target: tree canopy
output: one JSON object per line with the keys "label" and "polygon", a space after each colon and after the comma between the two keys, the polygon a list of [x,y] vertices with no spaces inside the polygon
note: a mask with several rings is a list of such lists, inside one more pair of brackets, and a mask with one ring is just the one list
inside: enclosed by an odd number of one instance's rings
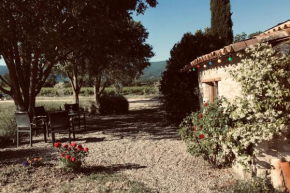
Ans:
{"label": "tree canopy", "polygon": [[167,114],[166,120],[172,123],[179,124],[183,118],[193,111],[199,110],[199,96],[198,79],[198,75],[197,71],[191,71],[187,73],[179,73],[179,70],[184,67],[184,65],[188,64],[195,58],[202,55],[210,52],[218,48],[219,40],[213,36],[210,32],[208,28],[204,31],[198,30],[194,35],[190,33],[184,34],[180,42],[176,43],[172,49],[170,53],[170,57],[167,62],[166,71],[162,75],[160,90],[163,95],[163,108],[166,110]]}
{"label": "tree canopy", "polygon": [[[95,51],[91,57],[96,57],[99,61],[94,65],[105,64],[100,55],[107,54],[111,51],[108,46],[113,41],[113,37],[112,33],[116,32],[121,25],[115,25],[124,18],[130,19],[134,10],[138,14],[143,14],[148,6],[155,7],[158,1],[154,0],[110,0],[106,1],[96,0],[54,0],[50,1],[38,0],[16,0],[12,1],[4,0],[0,4],[0,56],[4,58],[9,71],[10,83],[0,76],[1,82],[5,83],[5,87],[0,87],[1,91],[11,96],[14,100],[17,110],[31,110],[35,105],[35,97],[39,92],[49,75],[54,65],[65,58],[74,50],[82,49]],[[87,44],[91,41],[95,41],[99,44]]]}
{"label": "tree canopy", "polygon": [[231,14],[231,9],[230,0],[211,0],[210,4],[211,14],[211,30],[212,34],[218,37],[222,41],[219,43],[221,43],[220,47],[222,47],[231,44],[233,41],[233,33],[232,28],[233,24],[231,18],[232,12]]}

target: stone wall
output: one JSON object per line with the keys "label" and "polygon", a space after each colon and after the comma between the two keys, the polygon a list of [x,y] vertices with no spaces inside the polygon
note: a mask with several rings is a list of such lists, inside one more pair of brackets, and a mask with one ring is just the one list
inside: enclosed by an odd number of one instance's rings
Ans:
{"label": "stone wall", "polygon": [[[217,60],[213,61],[212,60],[212,65],[207,64],[209,63],[204,63],[199,66],[201,66],[198,70],[198,77],[200,93],[199,97],[201,106],[201,108],[203,103],[209,101],[209,90],[206,83],[202,83],[202,80],[216,78],[220,78],[220,81],[218,81],[218,96],[223,96],[229,100],[231,102],[237,97],[235,96],[239,96],[241,92],[241,87],[239,83],[233,80],[231,76],[228,71],[233,68],[234,68],[236,64],[240,62],[240,58],[236,56],[232,56],[233,60],[229,62],[227,57],[223,57],[222,59],[222,63],[218,64]],[[206,67],[203,66],[206,65]]]}

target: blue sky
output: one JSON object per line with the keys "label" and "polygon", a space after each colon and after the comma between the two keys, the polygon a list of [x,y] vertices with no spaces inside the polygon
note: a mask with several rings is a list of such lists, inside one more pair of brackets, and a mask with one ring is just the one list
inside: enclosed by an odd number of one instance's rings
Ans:
{"label": "blue sky", "polygon": [[[158,0],[159,3],[156,8],[149,8],[144,15],[134,16],[135,20],[141,21],[149,33],[148,43],[152,45],[156,56],[151,59],[151,61],[160,61],[167,60],[170,56],[170,51],[174,44],[180,40],[184,33],[189,32],[195,33],[194,32],[199,29],[203,29],[206,27],[210,27],[210,0]],[[248,34],[258,31],[263,31],[280,23],[290,19],[290,0],[231,0],[232,19],[234,24],[233,28],[234,34],[238,34],[244,32]],[[3,60],[0,60],[0,65],[4,65]]]}
{"label": "blue sky", "polygon": [[[146,11],[144,15],[134,16],[134,19],[142,22],[149,32],[149,37],[147,42],[153,46],[153,50],[156,55],[151,61],[158,61],[167,60],[170,56],[170,50],[182,37],[184,33],[189,32],[195,33],[196,30],[205,28],[206,27],[210,27],[210,0],[158,0],[159,3],[156,8],[151,8]],[[290,19],[290,0],[231,0],[231,7],[233,26],[234,35],[244,32],[248,34],[258,31],[264,31],[280,23]]]}

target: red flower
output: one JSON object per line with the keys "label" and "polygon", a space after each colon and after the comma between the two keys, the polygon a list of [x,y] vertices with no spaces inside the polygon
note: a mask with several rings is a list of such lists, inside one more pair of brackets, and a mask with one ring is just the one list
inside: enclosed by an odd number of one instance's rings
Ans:
{"label": "red flower", "polygon": [[70,159],[70,155],[66,155],[66,159]]}
{"label": "red flower", "polygon": [[61,155],[61,157],[64,157],[65,153],[62,152]]}
{"label": "red flower", "polygon": [[71,143],[71,144],[72,147],[76,147],[78,145],[75,143]]}
{"label": "red flower", "polygon": [[65,144],[63,147],[67,149],[68,148],[68,144]]}
{"label": "red flower", "polygon": [[75,161],[75,157],[72,157],[71,160],[73,163]]}
{"label": "red flower", "polygon": [[199,117],[201,120],[203,118],[203,114],[200,114]]}
{"label": "red flower", "polygon": [[208,105],[208,103],[206,103],[205,102],[204,107],[207,107]]}
{"label": "red flower", "polygon": [[81,150],[83,149],[82,145],[78,145],[77,147],[80,151]]}
{"label": "red flower", "polygon": [[202,134],[200,134],[199,137],[199,139],[203,139],[205,136]]}
{"label": "red flower", "polygon": [[195,127],[194,125],[193,130],[196,131],[196,126]]}
{"label": "red flower", "polygon": [[61,147],[61,143],[56,142],[55,144],[54,142],[54,146],[58,148]]}
{"label": "red flower", "polygon": [[88,149],[90,148],[86,147],[83,149],[87,152],[90,150]]}

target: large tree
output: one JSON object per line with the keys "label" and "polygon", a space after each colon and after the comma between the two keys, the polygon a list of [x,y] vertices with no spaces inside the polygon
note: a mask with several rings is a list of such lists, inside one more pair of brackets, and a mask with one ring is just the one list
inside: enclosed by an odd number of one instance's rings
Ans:
{"label": "large tree", "polygon": [[115,40],[110,44],[111,51],[102,56],[103,60],[106,64],[101,67],[96,69],[96,65],[92,67],[97,70],[92,70],[93,74],[91,75],[96,78],[94,83],[95,92],[95,99],[98,105],[98,103],[101,95],[105,87],[111,84],[116,83],[122,83],[131,81],[142,74],[143,69],[150,65],[149,59],[154,56],[151,46],[145,42],[148,37],[148,33],[144,27],[140,22],[136,22],[130,19],[124,25],[121,29],[115,32]]}
{"label": "large tree", "polygon": [[[108,1],[96,0],[53,0],[49,1],[41,0],[3,0],[0,4],[0,57],[4,58],[9,71],[10,83],[0,76],[1,82],[5,84],[5,88],[0,86],[0,90],[13,98],[17,110],[25,111],[29,109],[30,113],[35,105],[35,100],[36,96],[40,91],[54,65],[63,59],[75,49],[75,42],[85,44],[90,40],[88,37],[82,42],[75,37],[80,30],[89,34],[92,40],[95,39],[100,42],[108,42],[111,34],[106,31],[114,22],[115,18],[117,23],[119,18],[129,18],[132,11],[136,11],[143,14],[148,6],[156,6],[157,0],[112,0]],[[106,51],[106,47],[100,47],[102,44],[97,47],[89,49],[99,50],[96,55],[101,54]],[[108,9],[111,16],[108,18]],[[99,64],[104,64],[101,60]]]}
{"label": "large tree", "polygon": [[16,110],[28,110],[32,113],[32,109],[35,105],[35,98],[45,82],[53,66],[63,55],[59,51],[65,44],[66,36],[69,31],[69,27],[66,22],[65,5],[62,1],[48,1],[32,0],[24,1],[22,0],[8,1],[3,0],[0,4],[0,54],[4,59],[9,71],[10,82],[7,81],[0,75],[1,82],[5,83],[5,87],[0,87],[1,91],[11,96],[15,102]]}
{"label": "large tree", "polygon": [[233,43],[233,33],[232,28],[233,24],[231,18],[232,12],[231,14],[231,9],[230,0],[211,0],[210,2],[211,16],[211,31],[213,35],[217,36],[221,40],[221,44],[220,47],[222,47],[230,44]]}
{"label": "large tree", "polygon": [[[152,47],[145,43],[148,36],[148,33],[141,23],[133,21],[130,13],[131,7],[125,7],[125,9],[121,9],[115,4],[108,3],[104,3],[103,6],[94,6],[94,4],[90,4],[89,10],[83,12],[79,5],[74,12],[78,19],[78,26],[74,26],[75,39],[72,53],[64,60],[61,63],[66,75],[70,80],[74,94],[75,102],[79,103],[78,96],[81,88],[84,82],[84,78],[87,78],[86,74],[90,76],[94,81],[96,101],[98,102],[101,94],[105,87],[117,81],[118,82],[128,81],[141,74],[143,69],[149,65],[149,58],[153,56]],[[88,14],[92,12],[96,13],[100,12],[103,13],[94,19]],[[142,13],[143,9],[140,9],[137,13]],[[79,12],[82,14],[77,14]]]}
{"label": "large tree", "polygon": [[170,53],[170,57],[167,62],[166,71],[162,75],[160,90],[163,95],[163,107],[166,112],[166,120],[170,123],[179,124],[183,118],[193,111],[199,110],[199,98],[198,79],[198,75],[197,71],[192,71],[185,73],[179,73],[179,70],[184,67],[184,65],[188,64],[195,58],[204,54],[206,54],[218,48],[219,41],[215,37],[211,35],[208,29],[204,31],[198,30],[194,35],[190,33],[184,34],[180,42],[176,43],[172,49]]}

